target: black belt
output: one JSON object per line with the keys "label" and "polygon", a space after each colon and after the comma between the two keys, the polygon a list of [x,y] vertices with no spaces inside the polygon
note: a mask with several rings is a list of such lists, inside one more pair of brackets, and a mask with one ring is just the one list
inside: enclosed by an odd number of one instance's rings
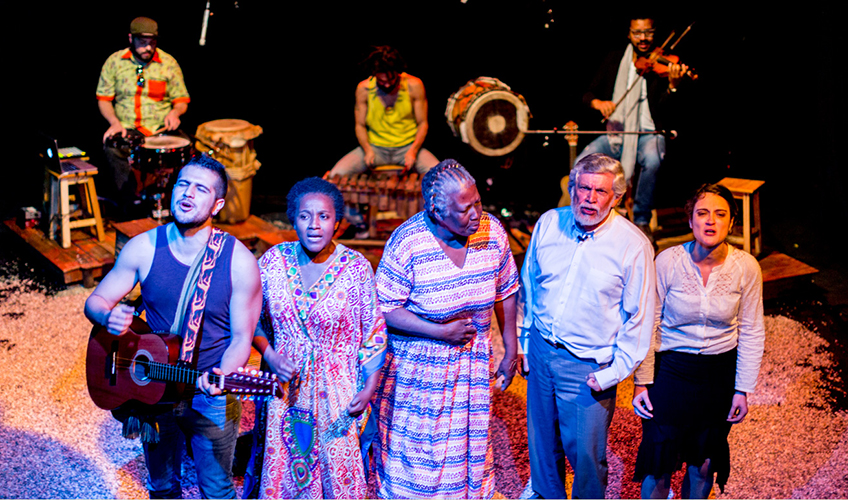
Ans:
{"label": "black belt", "polygon": [[[564,343],[552,341],[545,337],[540,334],[539,333],[539,337],[543,339],[547,343],[556,349],[560,349],[564,350],[569,353],[569,355],[575,358],[584,362],[598,363],[595,359],[589,358],[585,358],[575,355]],[[611,365],[611,361],[606,363],[600,364],[598,369],[602,369],[607,367]]]}
{"label": "black belt", "polygon": [[564,344],[560,342],[556,342],[552,341],[545,337],[540,334],[540,337],[546,342],[553,347],[557,349],[561,349],[568,350],[568,349]]}

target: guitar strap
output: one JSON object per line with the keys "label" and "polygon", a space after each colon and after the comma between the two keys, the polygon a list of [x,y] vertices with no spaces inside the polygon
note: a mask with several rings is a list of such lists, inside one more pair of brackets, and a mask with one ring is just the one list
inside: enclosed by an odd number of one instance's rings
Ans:
{"label": "guitar strap", "polygon": [[184,338],[179,359],[187,364],[192,364],[195,347],[199,342],[201,326],[212,276],[217,260],[223,249],[227,234],[218,228],[212,227],[212,231],[205,250],[199,253],[195,259],[185,279],[175,315],[170,331],[174,334],[180,335]]}
{"label": "guitar strap", "polygon": [[[174,319],[170,329],[171,333],[179,335],[185,329],[180,355],[180,360],[188,364],[192,363],[195,348],[199,341],[201,327],[208,293],[215,264],[223,249],[227,234],[214,226],[205,250],[199,252],[192,264],[184,282]],[[122,435],[130,440],[139,436],[144,443],[159,443],[159,431],[156,416],[172,409],[164,404],[162,408],[136,403],[131,403],[112,410],[113,417],[122,422]]]}

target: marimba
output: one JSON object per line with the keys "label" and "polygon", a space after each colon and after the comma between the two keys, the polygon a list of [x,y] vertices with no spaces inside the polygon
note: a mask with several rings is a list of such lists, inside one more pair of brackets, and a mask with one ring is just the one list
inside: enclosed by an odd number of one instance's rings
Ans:
{"label": "marimba", "polygon": [[328,172],[324,178],[337,186],[342,193],[345,205],[359,211],[363,211],[363,205],[367,206],[366,215],[370,238],[378,239],[377,220],[386,219],[407,219],[424,208],[421,192],[421,176],[415,171],[400,175],[405,167],[397,165],[385,165],[376,167],[365,173],[330,177]]}

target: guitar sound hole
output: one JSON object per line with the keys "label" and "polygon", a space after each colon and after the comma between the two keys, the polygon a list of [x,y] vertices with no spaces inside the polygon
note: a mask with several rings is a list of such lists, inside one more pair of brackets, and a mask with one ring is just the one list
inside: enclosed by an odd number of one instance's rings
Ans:
{"label": "guitar sound hole", "polygon": [[149,377],[149,364],[147,359],[136,359],[136,363],[134,365],[134,377],[140,380],[147,380]]}
{"label": "guitar sound hole", "polygon": [[151,363],[152,359],[149,353],[144,350],[139,350],[133,359],[131,368],[130,370],[131,376],[134,382],[139,385],[145,385],[150,382]]}

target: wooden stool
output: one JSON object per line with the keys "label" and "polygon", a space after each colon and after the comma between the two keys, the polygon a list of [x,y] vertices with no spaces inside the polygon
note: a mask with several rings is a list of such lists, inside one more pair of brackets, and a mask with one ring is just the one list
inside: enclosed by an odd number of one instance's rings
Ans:
{"label": "wooden stool", "polygon": [[717,183],[730,190],[734,198],[742,200],[742,237],[728,237],[731,241],[738,244],[740,239],[745,251],[757,257],[762,249],[762,240],[759,201],[759,190],[765,181],[726,177]]}
{"label": "wooden stool", "polygon": [[[71,229],[94,226],[96,230],[96,235],[99,241],[105,241],[105,235],[95,188],[94,177],[98,172],[96,167],[82,160],[62,160],[62,173],[46,170],[47,197],[49,195],[48,230],[48,236],[55,240],[57,231],[61,227],[61,246],[68,249],[71,245]],[[72,184],[78,186],[80,192],[81,204],[88,216],[71,221],[71,215],[69,197],[69,188]]]}

